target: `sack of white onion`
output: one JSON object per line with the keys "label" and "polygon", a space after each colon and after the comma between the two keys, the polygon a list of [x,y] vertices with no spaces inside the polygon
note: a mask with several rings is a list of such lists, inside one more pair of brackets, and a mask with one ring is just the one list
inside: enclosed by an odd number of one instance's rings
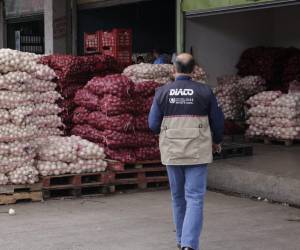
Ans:
{"label": "sack of white onion", "polygon": [[[123,75],[127,76],[130,79],[135,83],[148,82],[148,81],[152,82],[156,82],[161,84],[165,84],[170,82],[170,81],[174,80],[174,66],[171,64],[158,64],[140,63],[142,64],[138,64],[132,65],[128,67],[123,71]],[[205,82],[206,80],[206,74],[202,68],[200,66],[196,65],[194,70],[192,74],[192,78],[194,81]]]}
{"label": "sack of white onion", "polygon": [[283,94],[279,91],[266,91],[268,92],[263,92],[249,99],[247,102],[251,107],[249,110],[250,117],[247,122],[249,125],[246,135],[250,137],[260,137],[265,136],[269,137],[273,139],[278,139],[291,140],[300,138],[300,96],[292,94]]}
{"label": "sack of white onion", "polygon": [[33,54],[7,49],[0,49],[0,89],[0,173],[6,177],[0,176],[0,183],[4,184],[8,183],[17,184],[32,184],[38,180],[38,172],[35,167],[36,144],[34,140],[40,136],[46,136],[54,134],[60,134],[58,127],[62,125],[58,117],[59,109],[55,102],[62,97],[55,91],[56,85],[52,80],[56,77],[54,71],[47,66],[39,63],[39,56]]}
{"label": "sack of white onion", "polygon": [[218,78],[218,86],[214,90],[219,103],[222,108],[224,115],[227,120],[237,120],[241,119],[241,115],[245,101],[251,96],[264,90],[266,86],[265,85],[265,80],[258,76],[249,76],[242,78],[234,75],[230,76],[226,75]]}
{"label": "sack of white onion", "polygon": [[45,138],[37,140],[38,146],[38,160],[37,167],[39,171],[42,176],[68,174],[72,173],[77,174],[83,173],[105,171],[108,163],[103,159],[105,158],[104,149],[100,147],[96,144],[83,139],[77,136],[65,137],[52,136],[52,137]]}

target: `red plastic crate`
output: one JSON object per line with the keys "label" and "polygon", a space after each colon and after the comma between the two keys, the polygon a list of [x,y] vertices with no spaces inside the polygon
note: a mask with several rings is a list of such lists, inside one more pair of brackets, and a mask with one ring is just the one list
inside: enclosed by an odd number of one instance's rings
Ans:
{"label": "red plastic crate", "polygon": [[105,31],[100,32],[99,35],[101,51],[103,54],[111,56],[115,58],[118,62],[119,63],[124,66],[130,65],[132,62],[132,30],[130,29],[113,29],[111,32]]}
{"label": "red plastic crate", "polygon": [[120,64],[124,66],[128,66],[128,65],[132,64],[132,53],[131,49],[129,50],[124,49],[122,50],[118,50],[113,47],[107,47],[109,46],[102,48],[102,52],[104,55],[108,55],[114,57],[117,61]]}
{"label": "red plastic crate", "polygon": [[101,32],[98,31],[94,33],[84,33],[84,54],[88,54],[101,53],[101,43],[100,45]]}
{"label": "red plastic crate", "polygon": [[111,46],[116,47],[120,49],[122,47],[132,47],[132,30],[130,29],[114,29],[110,32],[106,31],[102,31],[100,41],[101,39],[101,47],[106,46],[110,47]]}

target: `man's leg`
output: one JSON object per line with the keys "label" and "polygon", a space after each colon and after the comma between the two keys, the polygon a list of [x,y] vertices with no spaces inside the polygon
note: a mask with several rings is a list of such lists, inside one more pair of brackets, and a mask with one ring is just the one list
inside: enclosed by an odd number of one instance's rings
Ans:
{"label": "man's leg", "polygon": [[186,207],[185,197],[185,193],[184,189],[185,181],[184,171],[183,167],[177,166],[167,166],[168,174],[170,185],[172,197],[173,213],[173,217],[174,223],[176,227],[176,239],[178,244],[181,245],[182,228],[185,215]]}
{"label": "man's leg", "polygon": [[185,186],[186,212],[182,232],[182,247],[189,247],[195,250],[199,250],[199,238],[201,233],[203,222],[203,210],[204,196],[206,192],[207,174],[207,165],[198,165],[200,166],[186,167],[185,172],[185,179],[186,177]]}

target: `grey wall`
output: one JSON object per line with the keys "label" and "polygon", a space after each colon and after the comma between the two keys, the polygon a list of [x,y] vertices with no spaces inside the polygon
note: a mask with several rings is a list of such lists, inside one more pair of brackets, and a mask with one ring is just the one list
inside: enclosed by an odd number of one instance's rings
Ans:
{"label": "grey wall", "polygon": [[4,10],[4,5],[3,1],[0,1],[0,48],[2,48],[6,47],[6,32],[5,27]]}
{"label": "grey wall", "polygon": [[286,47],[293,46],[299,48],[300,48],[300,34],[299,30],[300,16],[300,6],[294,6],[292,7],[286,8],[282,8],[274,9],[273,14],[273,28],[274,26],[273,40],[272,42],[274,46],[282,46]]}
{"label": "grey wall", "polygon": [[70,29],[71,25],[69,17],[71,7],[70,0],[48,0],[44,2],[44,11],[45,9],[44,18],[45,40],[45,54],[59,53],[66,54],[70,53],[71,42],[70,37]]}
{"label": "grey wall", "polygon": [[236,73],[236,65],[242,52],[249,47],[260,46],[283,46],[288,47],[292,46],[300,48],[300,35],[298,32],[297,24],[300,19],[300,6],[289,7],[274,9],[247,12],[203,17],[188,19],[186,25],[186,50],[189,51],[191,46],[193,47],[193,52],[196,59],[204,68],[208,74],[208,82],[212,85],[216,85],[216,77],[226,74],[232,74]]}

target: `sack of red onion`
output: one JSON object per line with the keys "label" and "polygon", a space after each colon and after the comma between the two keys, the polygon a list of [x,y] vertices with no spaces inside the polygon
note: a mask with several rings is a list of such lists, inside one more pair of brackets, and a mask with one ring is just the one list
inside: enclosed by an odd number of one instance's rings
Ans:
{"label": "sack of red onion", "polygon": [[78,105],[86,108],[90,110],[95,110],[99,109],[99,98],[95,95],[86,89],[82,89],[82,90],[77,91],[76,96],[75,94],[74,102]]}
{"label": "sack of red onion", "polygon": [[95,77],[84,87],[87,89],[92,93],[101,96],[108,94],[109,95],[117,96],[121,98],[125,97],[130,97],[132,94],[134,86],[133,82],[126,77],[127,76],[117,75],[109,75],[105,77]]}
{"label": "sack of red onion", "polygon": [[120,115],[124,113],[132,113],[136,110],[135,101],[133,98],[120,98],[116,96],[110,95],[106,95],[99,101],[99,105],[98,109],[100,109],[105,115],[110,116]]}
{"label": "sack of red onion", "polygon": [[122,132],[132,132],[134,129],[134,118],[132,115],[128,114],[124,114],[113,116],[108,116],[98,111],[97,111],[90,113],[88,116],[87,122],[95,128],[99,130],[110,130]]}

